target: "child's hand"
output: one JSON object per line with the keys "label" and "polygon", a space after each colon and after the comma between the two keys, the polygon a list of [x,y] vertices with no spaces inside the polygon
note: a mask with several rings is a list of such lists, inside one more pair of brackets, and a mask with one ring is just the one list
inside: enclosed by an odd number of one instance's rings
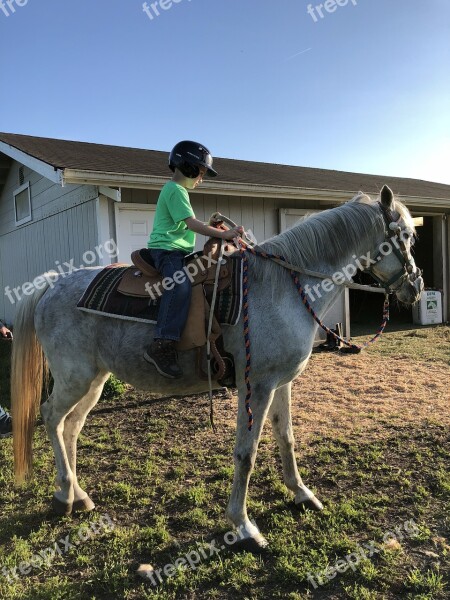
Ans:
{"label": "child's hand", "polygon": [[7,339],[12,340],[13,338],[12,332],[5,326],[3,325],[4,326],[0,326],[0,334],[3,339]]}
{"label": "child's hand", "polygon": [[228,240],[232,240],[236,238],[241,236],[244,232],[244,228],[241,226],[239,226],[223,232],[222,235],[222,239]]}

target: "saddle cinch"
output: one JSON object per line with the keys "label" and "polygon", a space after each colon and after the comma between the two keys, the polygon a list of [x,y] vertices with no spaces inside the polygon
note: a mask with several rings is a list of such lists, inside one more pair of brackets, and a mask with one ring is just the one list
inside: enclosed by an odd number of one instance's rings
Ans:
{"label": "saddle cinch", "polygon": [[[177,345],[179,351],[198,348],[197,363],[198,376],[206,380],[207,359],[206,355],[207,333],[211,302],[222,240],[211,237],[206,243],[202,252],[197,252],[185,257],[185,271],[192,285],[192,295],[187,322],[181,338]],[[126,270],[117,289],[119,293],[130,297],[148,298],[155,301],[163,292],[163,277],[150,262],[150,250],[145,248],[132,252],[131,257],[133,265]],[[218,320],[214,314],[210,339],[212,359],[211,363],[213,379],[224,385],[234,385],[234,364],[232,355],[226,352],[223,345],[222,330]],[[221,291],[231,286],[232,272],[231,260],[226,253],[237,250],[232,244],[225,244],[225,252],[220,265],[217,292]]]}

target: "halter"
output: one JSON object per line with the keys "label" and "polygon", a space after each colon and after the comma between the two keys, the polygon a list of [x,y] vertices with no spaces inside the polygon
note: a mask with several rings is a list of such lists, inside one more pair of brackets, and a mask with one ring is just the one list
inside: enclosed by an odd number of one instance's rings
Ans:
{"label": "halter", "polygon": [[[402,268],[394,274],[388,281],[384,281],[377,276],[373,271],[372,265],[362,271],[370,274],[375,281],[385,288],[387,294],[393,293],[399,290],[405,280],[408,279],[413,283],[417,278],[421,276],[421,270],[415,267],[412,257],[408,251],[402,235],[404,231],[399,224],[401,217],[395,218],[393,211],[386,207],[380,202],[378,202],[384,221],[386,227],[385,232],[385,243],[389,244],[396,257],[399,259]],[[379,250],[374,260],[378,263],[382,260],[385,255]],[[391,287],[398,284],[396,287]]]}

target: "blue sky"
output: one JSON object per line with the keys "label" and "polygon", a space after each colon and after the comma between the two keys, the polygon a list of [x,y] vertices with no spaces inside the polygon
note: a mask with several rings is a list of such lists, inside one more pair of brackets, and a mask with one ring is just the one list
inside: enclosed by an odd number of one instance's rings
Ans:
{"label": "blue sky", "polygon": [[[216,156],[427,179],[450,184],[450,2],[446,0],[347,0],[340,0],[327,12],[318,0],[181,0],[149,18],[138,0],[9,0],[15,7],[14,13],[3,0],[7,15],[0,7],[0,48],[3,59],[0,74],[0,131],[164,150],[169,150],[179,139],[195,139],[207,145]],[[172,0],[158,0],[167,7]],[[306,11],[310,3],[313,17]]]}

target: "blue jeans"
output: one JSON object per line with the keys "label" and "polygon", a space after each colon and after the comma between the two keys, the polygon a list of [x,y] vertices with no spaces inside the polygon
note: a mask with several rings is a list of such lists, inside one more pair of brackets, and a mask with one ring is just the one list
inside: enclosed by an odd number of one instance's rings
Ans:
{"label": "blue jeans", "polygon": [[[167,286],[173,289],[164,289],[160,305],[154,338],[179,341],[185,326],[187,320],[191,298],[192,288],[190,281],[186,275],[184,282],[178,283],[172,282]],[[181,251],[171,251],[159,249],[151,249],[151,257],[157,270],[161,273],[164,278],[172,278],[175,273],[179,271],[183,271],[184,263],[184,259],[187,254]]]}

